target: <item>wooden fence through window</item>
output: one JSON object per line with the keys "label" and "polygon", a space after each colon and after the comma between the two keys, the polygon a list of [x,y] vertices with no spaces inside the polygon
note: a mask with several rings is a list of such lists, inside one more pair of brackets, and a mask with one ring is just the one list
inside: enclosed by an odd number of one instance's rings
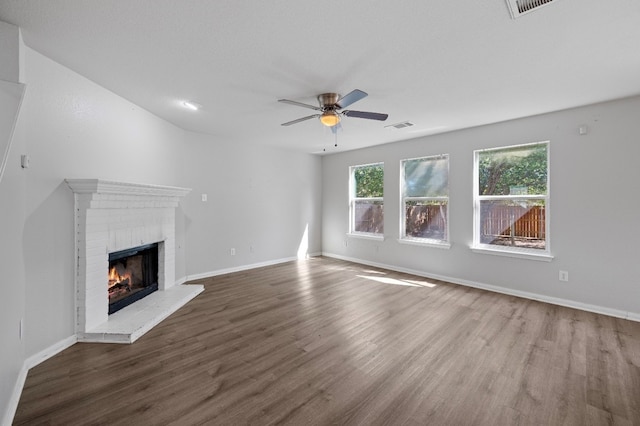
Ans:
{"label": "wooden fence through window", "polygon": [[516,237],[530,239],[544,240],[546,231],[545,222],[546,219],[545,206],[534,206],[528,207],[501,205],[490,205],[484,208],[481,217],[481,232],[482,236],[504,237]]}
{"label": "wooden fence through window", "polygon": [[428,237],[436,233],[440,234],[444,238],[446,231],[446,205],[430,205],[423,205],[407,206],[405,214],[406,235],[416,237]]}
{"label": "wooden fence through window", "polygon": [[[524,206],[494,205],[483,206],[481,217],[481,237],[515,237],[534,240],[545,240],[546,234],[545,224],[546,218],[545,206],[537,206],[525,207]],[[405,215],[407,235],[420,236],[435,232],[446,233],[446,219],[443,214],[444,212],[439,205],[421,205],[408,207]],[[356,204],[356,232],[383,232],[383,219],[382,206],[376,205],[360,205]]]}

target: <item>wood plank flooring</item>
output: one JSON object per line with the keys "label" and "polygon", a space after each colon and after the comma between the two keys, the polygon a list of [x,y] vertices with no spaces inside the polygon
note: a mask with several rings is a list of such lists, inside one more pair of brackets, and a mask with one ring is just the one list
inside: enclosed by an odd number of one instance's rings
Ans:
{"label": "wood plank flooring", "polygon": [[640,323],[608,317],[327,258],[315,258],[196,281],[206,286],[204,292],[132,345],[78,343],[29,371],[14,424],[87,425],[271,425],[640,425]]}

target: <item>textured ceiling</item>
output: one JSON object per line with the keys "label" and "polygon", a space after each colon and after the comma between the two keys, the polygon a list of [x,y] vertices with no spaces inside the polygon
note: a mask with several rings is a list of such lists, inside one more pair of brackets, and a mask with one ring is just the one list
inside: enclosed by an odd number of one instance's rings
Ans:
{"label": "textured ceiling", "polygon": [[[640,2],[636,0],[560,0],[513,21],[504,0],[460,1],[407,0],[400,2],[372,0],[326,1],[292,0],[254,1],[222,0],[99,0],[1,0],[0,20],[20,26],[26,45],[184,129],[209,134],[216,139],[237,143],[260,143],[308,152],[347,150],[553,111],[640,93]],[[390,114],[386,123],[346,117],[337,135],[339,147],[334,149],[335,135],[313,119],[285,128],[279,124],[308,115],[313,111],[277,102],[281,97],[316,105],[316,94],[335,91],[344,94],[358,87],[370,95],[349,108]],[[181,107],[182,100],[192,100],[204,106],[194,113]],[[397,131],[383,126],[409,120],[416,125]]]}

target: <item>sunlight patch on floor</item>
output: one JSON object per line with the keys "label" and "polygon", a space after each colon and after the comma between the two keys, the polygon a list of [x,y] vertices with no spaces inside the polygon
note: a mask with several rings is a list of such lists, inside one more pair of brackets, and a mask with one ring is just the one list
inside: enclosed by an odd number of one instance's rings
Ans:
{"label": "sunlight patch on floor", "polygon": [[426,281],[410,280],[402,279],[398,279],[386,277],[373,276],[357,275],[358,277],[386,284],[407,286],[414,287],[427,287],[431,288],[436,287],[436,284],[430,283]]}
{"label": "sunlight patch on floor", "polygon": [[371,270],[363,270],[362,272],[369,274],[375,274],[386,275],[386,273],[381,271]]}

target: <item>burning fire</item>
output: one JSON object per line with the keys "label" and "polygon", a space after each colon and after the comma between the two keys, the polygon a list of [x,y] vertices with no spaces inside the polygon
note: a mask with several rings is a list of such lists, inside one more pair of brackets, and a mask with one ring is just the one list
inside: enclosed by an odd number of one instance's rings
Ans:
{"label": "burning fire", "polygon": [[131,291],[131,273],[126,269],[118,271],[117,265],[111,267],[109,271],[108,278],[108,290],[110,299]]}

